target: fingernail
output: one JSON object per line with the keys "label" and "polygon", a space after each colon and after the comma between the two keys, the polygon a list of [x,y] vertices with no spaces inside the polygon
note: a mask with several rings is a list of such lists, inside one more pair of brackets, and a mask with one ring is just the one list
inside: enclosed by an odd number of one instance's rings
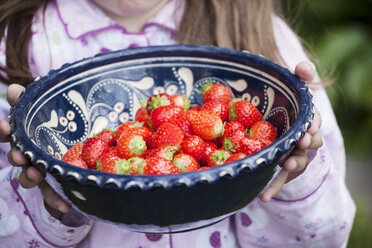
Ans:
{"label": "fingernail", "polygon": [[304,64],[305,69],[311,71],[313,71],[314,68],[312,63],[306,62]]}
{"label": "fingernail", "polygon": [[285,168],[289,171],[292,171],[296,168],[297,164],[295,160],[290,160],[289,162],[288,160],[287,168]]}
{"label": "fingernail", "polygon": [[311,139],[312,135],[309,133],[305,133],[304,137],[303,137],[299,146],[299,148],[303,149],[307,148],[310,144],[311,143]]}
{"label": "fingernail", "polygon": [[307,62],[303,62],[302,65],[302,70],[299,71],[299,76],[305,78],[309,77],[309,73],[314,73],[315,69],[314,65],[311,63]]}
{"label": "fingernail", "polygon": [[59,205],[58,208],[59,211],[63,213],[67,213],[69,209],[65,206],[63,205]]}

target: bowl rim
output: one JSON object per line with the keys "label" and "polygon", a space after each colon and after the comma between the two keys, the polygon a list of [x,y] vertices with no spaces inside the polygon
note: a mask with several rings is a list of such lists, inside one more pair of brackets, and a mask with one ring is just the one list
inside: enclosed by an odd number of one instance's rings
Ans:
{"label": "bowl rim", "polygon": [[[9,118],[11,129],[11,139],[16,147],[37,166],[42,167],[54,176],[58,175],[65,179],[92,186],[107,187],[126,190],[131,189],[151,190],[161,188],[169,189],[175,187],[185,186],[190,187],[198,183],[213,183],[224,178],[232,178],[244,173],[251,173],[261,166],[267,166],[276,161],[294,147],[304,135],[309,127],[314,115],[314,107],[312,94],[308,86],[287,69],[267,59],[261,55],[255,55],[245,51],[239,51],[229,48],[223,48],[212,46],[188,45],[168,45],[164,46],[139,47],[130,49],[126,49],[98,55],[62,65],[59,69],[52,70],[45,76],[36,78],[34,82],[28,85],[25,91],[15,102],[11,108]],[[156,54],[161,52],[165,54],[184,53],[198,53],[222,59],[228,59],[234,61],[244,61],[252,63],[253,67],[267,69],[290,84],[291,88],[297,91],[299,102],[299,114],[292,126],[271,145],[241,160],[203,170],[178,174],[151,176],[153,175],[119,175],[84,169],[73,166],[45,153],[32,142],[27,136],[21,116],[26,100],[32,98],[32,94],[67,70],[71,69],[84,71],[86,64],[94,65],[114,59]]]}

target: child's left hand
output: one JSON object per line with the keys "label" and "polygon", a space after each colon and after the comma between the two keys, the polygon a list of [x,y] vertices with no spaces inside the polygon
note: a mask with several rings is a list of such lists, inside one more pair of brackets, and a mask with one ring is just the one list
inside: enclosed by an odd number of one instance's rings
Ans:
{"label": "child's left hand", "polygon": [[[317,109],[314,107],[315,114],[312,122],[310,127],[305,134],[299,141],[299,142],[284,163],[282,169],[276,177],[260,196],[260,198],[263,202],[267,202],[279,192],[282,188],[284,184],[290,181],[298,176],[303,173],[306,168],[308,162],[308,158],[307,154],[309,149],[318,149],[322,144],[322,137],[319,131],[321,124],[321,117]],[[299,77],[301,81],[307,82],[311,82],[314,78],[316,71],[314,64],[310,62],[301,62],[296,66],[295,70],[295,74]]]}

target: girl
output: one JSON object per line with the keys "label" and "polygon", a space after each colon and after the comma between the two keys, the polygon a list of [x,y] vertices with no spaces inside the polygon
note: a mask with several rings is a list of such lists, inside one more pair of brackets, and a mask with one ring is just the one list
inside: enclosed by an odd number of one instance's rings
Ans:
{"label": "girl", "polygon": [[[27,161],[17,149],[13,148],[9,151],[7,158],[14,168],[9,166],[5,156],[10,147],[2,147],[0,179],[1,183],[0,202],[0,244],[5,247],[202,247],[346,247],[348,235],[351,229],[355,211],[355,206],[345,186],[345,158],[342,138],[327,96],[320,83],[312,83],[317,110],[311,127],[285,162],[282,170],[258,198],[229,218],[215,225],[198,230],[179,234],[154,235],[129,232],[118,227],[90,219],[80,214],[66,203],[51,189],[41,173]],[[10,106],[23,90],[22,85],[26,85],[38,75],[44,75],[51,69],[59,67],[63,64],[104,52],[140,46],[184,44],[212,45],[250,51],[259,54],[290,68],[304,81],[311,81],[315,74],[315,66],[308,62],[299,62],[308,60],[297,38],[284,21],[275,14],[272,2],[268,0],[112,0],[37,0],[32,1],[8,0],[0,4],[0,80],[4,82],[0,88],[3,97],[1,105],[0,140],[9,143],[9,124],[5,121],[9,107],[5,100],[6,96]],[[10,85],[13,81],[21,85]],[[321,116],[323,124],[320,130]]]}

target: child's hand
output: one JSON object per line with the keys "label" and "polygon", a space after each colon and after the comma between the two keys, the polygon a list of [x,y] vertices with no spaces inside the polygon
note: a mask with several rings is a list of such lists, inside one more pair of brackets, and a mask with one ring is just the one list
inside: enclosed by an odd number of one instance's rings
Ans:
{"label": "child's hand", "polygon": [[[319,129],[321,125],[321,117],[317,109],[314,106],[315,113],[314,118],[309,129],[305,134],[299,141],[297,145],[283,164],[283,168],[277,176],[260,196],[260,199],[264,202],[268,202],[273,197],[282,189],[283,185],[303,173],[306,168],[308,160],[307,153],[309,149],[318,149],[322,144],[322,138],[319,132]],[[301,81],[308,82],[312,81],[316,73],[315,67],[312,63],[308,62],[301,62],[296,66],[295,73],[299,77]]]}
{"label": "child's hand", "polygon": [[[38,186],[43,194],[46,207],[53,216],[58,218],[62,212],[68,212],[70,208],[68,204],[64,202],[62,198],[52,189],[44,179],[45,172],[40,171],[39,169],[31,165],[27,158],[24,156],[20,150],[13,146],[12,147],[8,154],[8,159],[10,163],[14,166],[18,167],[22,167],[22,171],[19,178],[20,184],[25,188],[31,188],[35,186]],[[13,84],[8,87],[7,92],[7,99],[10,105],[13,105],[14,102],[20,95],[24,90],[22,86],[17,84]],[[0,120],[0,142],[10,142],[10,127],[8,122],[4,120]]]}

